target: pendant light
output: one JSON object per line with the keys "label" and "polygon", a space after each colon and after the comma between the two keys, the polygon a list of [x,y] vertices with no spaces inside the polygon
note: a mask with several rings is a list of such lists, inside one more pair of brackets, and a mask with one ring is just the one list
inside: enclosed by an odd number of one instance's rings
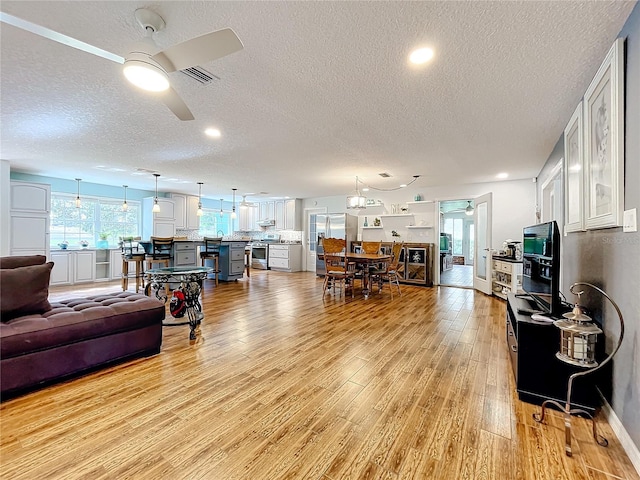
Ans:
{"label": "pendant light", "polygon": [[79,194],[79,187],[81,179],[80,178],[76,178],[77,186],[77,195],[75,201],[75,206],[76,208],[80,208],[81,206],[81,200]]}
{"label": "pendant light", "polygon": [[199,199],[197,212],[196,213],[198,217],[202,216],[203,212],[202,210],[201,193],[203,182],[197,182],[199,189],[199,194],[198,199]]}
{"label": "pendant light", "polygon": [[232,207],[231,218],[234,219],[237,217],[236,213],[235,200],[235,196],[237,189],[238,188],[232,188],[233,194],[233,202]]}
{"label": "pendant light", "polygon": [[152,210],[153,213],[159,213],[160,211],[160,207],[158,203],[158,178],[161,174],[154,173],[155,181],[155,193],[154,204]]}
{"label": "pendant light", "polygon": [[127,197],[126,193],[127,191],[128,186],[127,185],[123,185],[124,191],[124,200],[122,206],[122,211],[126,212],[128,210]]}
{"label": "pendant light", "polygon": [[366,204],[367,198],[361,195],[358,188],[358,184],[359,180],[356,175],[355,191],[355,195],[348,196],[346,201],[347,205],[346,204],[347,209],[366,209]]}
{"label": "pendant light", "polygon": [[221,219],[224,215],[223,208],[223,200],[221,197],[220,202],[220,208],[219,215]]}
{"label": "pendant light", "polygon": [[468,216],[472,216],[474,213],[474,208],[471,204],[471,201],[468,201],[468,204],[466,208],[465,209],[465,214]]}

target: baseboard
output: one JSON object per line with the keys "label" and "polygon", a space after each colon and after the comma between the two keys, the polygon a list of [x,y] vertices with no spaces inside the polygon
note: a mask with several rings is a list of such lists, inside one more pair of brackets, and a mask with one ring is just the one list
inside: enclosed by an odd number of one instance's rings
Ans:
{"label": "baseboard", "polygon": [[640,476],[640,451],[631,438],[608,402],[604,399],[603,410],[608,422],[631,461],[636,471]]}

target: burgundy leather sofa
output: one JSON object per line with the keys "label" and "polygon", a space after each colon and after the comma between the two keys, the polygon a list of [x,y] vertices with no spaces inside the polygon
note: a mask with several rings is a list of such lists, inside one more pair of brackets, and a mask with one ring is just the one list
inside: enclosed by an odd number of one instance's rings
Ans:
{"label": "burgundy leather sofa", "polygon": [[42,256],[0,257],[0,306],[2,313],[0,324],[0,394],[3,400],[36,388],[79,375],[106,365],[138,357],[159,354],[162,341],[162,322],[165,317],[165,305],[157,299],[128,292],[122,292],[48,303],[49,274],[53,265]]}

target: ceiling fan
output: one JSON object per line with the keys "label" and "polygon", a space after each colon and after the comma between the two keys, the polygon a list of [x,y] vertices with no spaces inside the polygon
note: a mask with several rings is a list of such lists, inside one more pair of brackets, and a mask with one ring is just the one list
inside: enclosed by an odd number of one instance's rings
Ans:
{"label": "ceiling fan", "polygon": [[257,205],[253,203],[246,201],[246,196],[248,195],[242,195],[242,200],[239,205],[241,206],[239,207],[253,207]]}
{"label": "ceiling fan", "polygon": [[162,17],[149,9],[140,8],[135,11],[135,18],[146,33],[146,37],[132,47],[126,57],[122,57],[55,31],[0,11],[0,21],[51,40],[124,65],[123,72],[128,81],[136,86],[145,90],[158,93],[159,97],[172,112],[181,120],[194,120],[193,115],[179,95],[170,85],[168,73],[182,70],[215,60],[243,49],[243,44],[232,29],[228,28],[208,33],[175,45],[160,51],[151,36],[165,27],[165,23]]}

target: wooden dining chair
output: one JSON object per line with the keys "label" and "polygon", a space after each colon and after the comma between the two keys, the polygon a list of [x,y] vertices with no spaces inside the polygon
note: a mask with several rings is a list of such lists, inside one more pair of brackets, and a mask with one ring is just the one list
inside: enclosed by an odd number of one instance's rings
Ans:
{"label": "wooden dining chair", "polygon": [[351,288],[352,297],[354,296],[353,291],[353,286],[354,270],[344,256],[337,255],[346,251],[346,242],[344,239],[332,238],[324,238],[323,240],[325,271],[325,275],[323,285],[323,299],[330,286],[335,294],[336,285],[342,291]]}
{"label": "wooden dining chair", "polygon": [[393,289],[392,285],[396,286],[400,296],[402,295],[399,281],[400,279],[400,275],[398,269],[401,253],[404,247],[404,243],[400,242],[398,243],[394,243],[392,249],[392,258],[387,264],[386,271],[380,274],[380,282],[388,282],[391,296],[393,300]]}

